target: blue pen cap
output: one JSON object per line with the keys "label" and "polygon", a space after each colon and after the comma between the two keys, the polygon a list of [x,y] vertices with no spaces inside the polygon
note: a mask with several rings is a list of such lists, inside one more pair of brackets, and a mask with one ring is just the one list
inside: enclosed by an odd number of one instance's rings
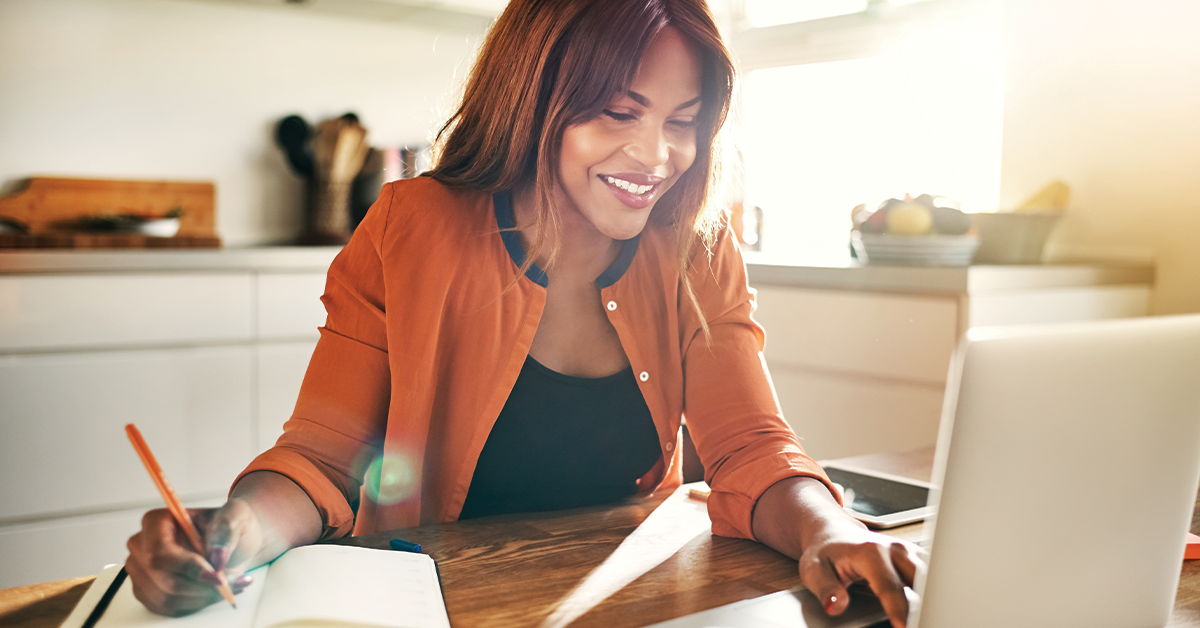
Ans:
{"label": "blue pen cap", "polygon": [[392,550],[405,551],[415,553],[422,553],[422,546],[418,544],[409,542],[401,539],[392,539],[389,544]]}

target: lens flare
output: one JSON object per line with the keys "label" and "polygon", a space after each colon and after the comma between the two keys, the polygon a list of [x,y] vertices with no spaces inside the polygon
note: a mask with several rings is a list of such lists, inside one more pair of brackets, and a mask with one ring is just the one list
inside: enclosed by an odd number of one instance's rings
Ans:
{"label": "lens flare", "polygon": [[368,467],[364,479],[365,490],[369,498],[378,504],[385,505],[395,504],[410,497],[414,492],[416,475],[410,461],[404,457],[392,455],[384,455],[375,458]]}

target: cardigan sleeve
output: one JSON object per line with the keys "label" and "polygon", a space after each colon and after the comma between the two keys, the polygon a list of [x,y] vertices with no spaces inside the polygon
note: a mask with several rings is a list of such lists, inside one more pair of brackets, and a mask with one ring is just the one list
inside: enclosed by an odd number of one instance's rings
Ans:
{"label": "cardigan sleeve", "polygon": [[237,478],[256,471],[271,471],[286,476],[300,486],[312,500],[323,521],[322,539],[337,538],[351,533],[356,515],[352,505],[358,498],[365,466],[379,455],[386,426],[390,393],[390,383],[384,311],[384,284],[381,257],[381,246],[395,191],[388,185],[329,269],[323,302],[328,315],[303,381],[294,412],[284,426],[284,432],[273,447],[257,457]]}
{"label": "cardigan sleeve", "polygon": [[704,250],[693,260],[690,276],[711,336],[707,338],[692,308],[686,303],[680,308],[684,334],[685,416],[712,491],[707,504],[714,534],[753,539],[751,523],[753,510],[758,498],[773,484],[788,477],[803,476],[816,478],[826,484],[840,503],[840,496],[818,464],[805,454],[796,435],[784,419],[762,354],[766,333],[751,316],[755,306],[753,290],[748,287],[745,267],[730,228],[723,229],[708,260]]}

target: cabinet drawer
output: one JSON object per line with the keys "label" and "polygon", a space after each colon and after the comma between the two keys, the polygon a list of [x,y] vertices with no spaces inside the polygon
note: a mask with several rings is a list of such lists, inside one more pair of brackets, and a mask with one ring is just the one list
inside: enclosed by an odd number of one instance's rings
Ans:
{"label": "cabinet drawer", "polygon": [[264,451],[274,445],[283,431],[283,425],[291,416],[294,411],[301,386],[316,344],[315,340],[295,342],[265,344],[258,346],[258,399],[257,452]]}
{"label": "cabinet drawer", "polygon": [[252,419],[252,347],[225,347],[0,357],[0,478],[0,523],[115,508],[155,504],[162,501],[127,439],[122,426],[133,421],[138,426],[181,497],[224,493],[235,476],[252,459],[255,436]]}
{"label": "cabinet drawer", "polygon": [[42,348],[78,348],[143,344],[249,340],[251,336],[251,279],[249,274],[213,274],[177,274],[73,275],[0,277],[0,351]]}
{"label": "cabinet drawer", "polygon": [[759,287],[756,317],[768,334],[765,356],[770,363],[887,378],[944,384],[948,373],[949,362],[957,341],[957,302],[956,298],[888,295],[773,287]]}
{"label": "cabinet drawer", "polygon": [[839,376],[826,372],[772,366],[772,376],[784,416],[799,436],[807,453],[818,460],[873,453],[908,450],[936,444],[944,395],[944,386],[931,383],[918,383]]}
{"label": "cabinet drawer", "polygon": [[1145,285],[1118,285],[1078,288],[1066,288],[988,293],[971,296],[969,306],[970,326],[1030,324],[1054,323],[1145,316],[1149,314],[1150,288]]}
{"label": "cabinet drawer", "polygon": [[320,298],[324,293],[326,278],[325,273],[314,273],[278,274],[273,273],[258,275],[257,304],[258,337],[265,339],[319,338],[318,328],[326,323],[326,312]]}

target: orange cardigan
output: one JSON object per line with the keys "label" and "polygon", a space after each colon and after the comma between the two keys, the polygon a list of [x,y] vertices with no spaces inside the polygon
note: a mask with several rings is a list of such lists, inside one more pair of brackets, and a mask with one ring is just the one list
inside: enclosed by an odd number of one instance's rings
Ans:
{"label": "orange cardigan", "polygon": [[[545,275],[535,266],[513,284],[524,254],[513,230],[507,196],[448,188],[428,177],[389,183],[331,267],[323,300],[328,314],[292,415],[276,445],[256,458],[242,474],[265,469],[288,476],[310,495],[324,522],[323,539],[456,520],[461,510],[481,451],[529,352],[545,301]],[[754,303],[739,250],[726,229],[707,261],[702,250],[689,273],[712,334],[707,342],[694,309],[681,294],[674,236],[669,229],[651,224],[626,246],[612,267],[597,279],[605,311],[636,374],[659,436],[663,457],[638,483],[640,495],[680,484],[680,423],[684,413],[712,490],[708,508],[715,534],[753,539],[750,517],[756,500],[771,484],[790,476],[811,476],[830,483],[783,419],[761,354],[765,333],[751,317]]]}

